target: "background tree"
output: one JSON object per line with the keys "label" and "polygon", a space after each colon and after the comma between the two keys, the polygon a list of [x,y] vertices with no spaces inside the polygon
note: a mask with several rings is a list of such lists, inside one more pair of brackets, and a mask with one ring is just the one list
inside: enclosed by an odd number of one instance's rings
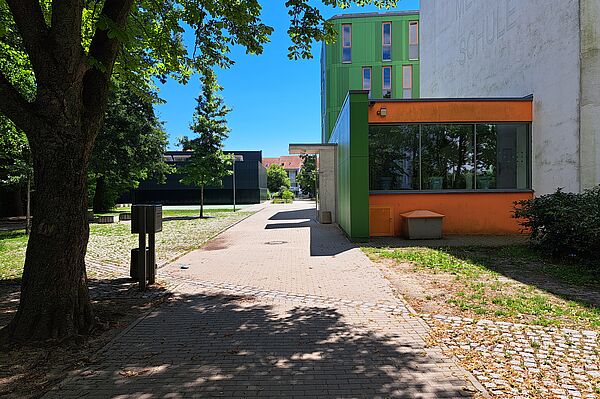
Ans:
{"label": "background tree", "polygon": [[286,171],[281,165],[277,164],[271,164],[267,169],[267,187],[271,193],[279,192],[282,186],[289,190],[291,183]]}
{"label": "background tree", "polygon": [[200,217],[203,218],[204,200],[204,187],[209,186],[218,187],[222,186],[222,178],[231,174],[232,157],[223,153],[223,142],[228,136],[229,130],[225,117],[231,111],[223,103],[223,99],[217,94],[222,88],[217,84],[215,73],[211,70],[207,70],[202,77],[202,92],[197,99],[197,104],[190,129],[199,136],[193,139],[184,136],[180,141],[184,150],[191,151],[191,156],[179,170],[184,176],[182,183],[199,187],[201,192],[200,201]]}
{"label": "background tree", "polygon": [[317,167],[317,159],[316,155],[304,154],[301,156],[303,163],[297,178],[298,183],[303,193],[307,195],[311,198],[316,198],[316,187],[318,174]]}
{"label": "background tree", "polygon": [[[0,0],[0,111],[26,134],[30,145],[36,184],[32,230],[27,249],[18,312],[4,331],[9,339],[23,341],[65,337],[87,333],[95,327],[95,321],[87,287],[85,256],[89,235],[87,220],[87,173],[93,146],[100,129],[108,98],[110,80],[114,72],[133,87],[152,87],[155,77],[164,82],[169,75],[184,84],[193,72],[214,66],[229,67],[233,62],[229,57],[230,46],[241,45],[250,53],[260,54],[273,29],[262,23],[260,1],[182,0],[159,1],[139,0],[60,0]],[[318,9],[306,0],[286,0],[291,22],[288,32],[292,42],[288,52],[291,59],[310,58],[312,41],[332,40],[336,37],[331,23],[326,23]],[[394,7],[396,0],[321,0],[326,5],[345,7],[352,3]],[[15,77],[22,73],[35,79],[34,96],[29,97]],[[184,46],[182,36],[185,29],[192,29],[196,38],[193,52]]]}
{"label": "background tree", "polygon": [[113,208],[118,197],[128,189],[137,187],[141,181],[151,177],[159,181],[164,181],[166,174],[172,170],[164,161],[164,154],[168,141],[168,137],[154,111],[152,98],[150,94],[143,95],[133,91],[119,82],[114,82],[103,126],[97,138],[90,162],[89,173],[91,191],[93,195],[93,212],[101,212]]}

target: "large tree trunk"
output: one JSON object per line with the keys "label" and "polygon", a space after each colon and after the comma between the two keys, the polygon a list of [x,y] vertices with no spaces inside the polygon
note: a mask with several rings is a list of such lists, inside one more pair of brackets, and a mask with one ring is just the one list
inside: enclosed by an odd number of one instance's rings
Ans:
{"label": "large tree trunk", "polygon": [[107,211],[106,206],[106,202],[105,198],[106,194],[106,182],[105,177],[101,175],[97,177],[93,201],[93,211],[96,213]]}
{"label": "large tree trunk", "polygon": [[94,319],[87,287],[87,279],[85,267],[85,257],[89,234],[87,218],[87,168],[93,140],[90,135],[83,134],[79,119],[69,121],[62,121],[44,127],[40,135],[41,140],[31,143],[35,175],[36,189],[33,194],[32,230],[27,249],[18,312],[7,328],[9,340],[16,341],[58,339],[87,333],[94,327]]}

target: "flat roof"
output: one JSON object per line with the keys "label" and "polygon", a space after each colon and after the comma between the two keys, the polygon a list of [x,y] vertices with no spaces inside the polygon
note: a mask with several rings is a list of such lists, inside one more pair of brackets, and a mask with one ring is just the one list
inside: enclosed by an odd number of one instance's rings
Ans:
{"label": "flat roof", "polygon": [[377,12],[351,13],[343,14],[338,14],[328,19],[329,21],[337,19],[356,18],[380,17],[393,16],[399,16],[418,15],[420,11],[416,10],[410,10],[406,11],[399,11]]}
{"label": "flat roof", "polygon": [[[388,102],[483,102],[487,101],[491,102],[498,101],[533,101],[534,96],[531,94],[524,97],[470,97],[462,98],[458,97],[448,98],[424,98],[402,99],[388,99],[384,98],[378,99],[369,99],[370,104]],[[358,92],[363,92],[361,91],[355,91]]]}
{"label": "flat roof", "polygon": [[310,143],[304,144],[289,144],[289,154],[318,154],[320,150],[337,147],[337,144],[329,143]]}

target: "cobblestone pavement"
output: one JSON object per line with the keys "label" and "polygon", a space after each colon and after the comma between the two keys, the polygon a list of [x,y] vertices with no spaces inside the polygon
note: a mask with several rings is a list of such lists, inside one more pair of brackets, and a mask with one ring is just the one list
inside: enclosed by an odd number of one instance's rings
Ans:
{"label": "cobblestone pavement", "polygon": [[429,328],[423,320],[412,314],[404,303],[395,297],[389,284],[377,269],[358,248],[352,248],[335,227],[317,225],[309,218],[313,215],[305,202],[292,205],[270,206],[233,227],[200,250],[187,255],[174,264],[159,271],[175,296],[165,304],[134,324],[100,353],[90,367],[66,380],[45,397],[52,398],[85,397],[215,397],[434,398],[474,397],[483,388],[438,347],[427,345]]}
{"label": "cobblestone pavement", "polygon": [[423,315],[422,317],[432,328],[434,337],[446,346],[448,351],[458,358],[494,396],[504,398],[600,398],[600,334],[593,331],[582,331],[485,320],[476,320],[456,317]]}

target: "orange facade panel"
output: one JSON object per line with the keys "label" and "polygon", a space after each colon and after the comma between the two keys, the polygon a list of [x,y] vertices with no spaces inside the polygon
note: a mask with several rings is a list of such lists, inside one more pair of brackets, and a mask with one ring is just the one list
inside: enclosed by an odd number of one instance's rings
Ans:
{"label": "orange facade panel", "polygon": [[377,208],[390,207],[394,221],[394,235],[400,235],[402,230],[402,218],[397,216],[404,213],[416,210],[428,210],[445,215],[443,229],[443,234],[466,234],[499,235],[518,234],[522,232],[517,220],[512,217],[515,201],[531,199],[534,193],[524,192],[494,193],[418,193],[388,194],[370,194],[369,199],[370,208]]}
{"label": "orange facade panel", "polygon": [[[369,123],[454,123],[501,122],[529,122],[533,121],[532,100],[475,100],[405,101],[377,101],[372,103],[369,108]],[[386,112],[381,112],[383,107]]]}

